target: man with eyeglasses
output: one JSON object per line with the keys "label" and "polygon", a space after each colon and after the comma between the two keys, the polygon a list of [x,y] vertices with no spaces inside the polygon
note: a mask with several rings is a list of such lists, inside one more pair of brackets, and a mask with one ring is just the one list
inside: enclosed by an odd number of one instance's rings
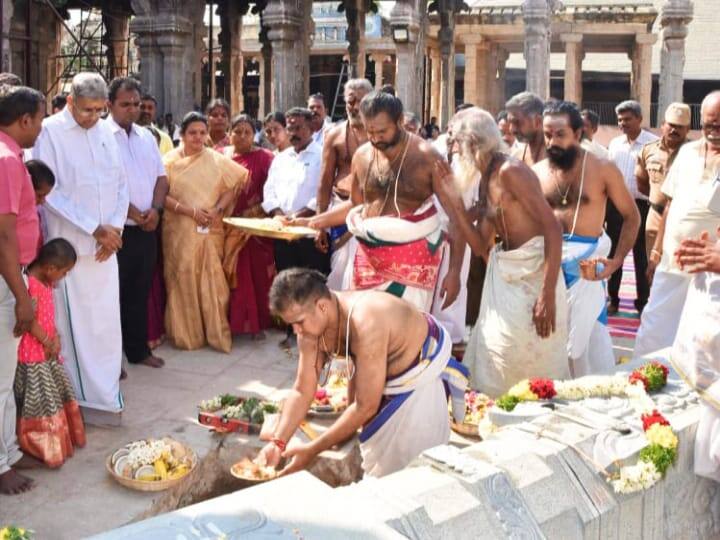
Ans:
{"label": "man with eyeglasses", "polygon": [[[122,246],[122,232],[128,214],[129,198],[128,184],[117,143],[109,126],[99,120],[106,109],[108,90],[105,81],[96,73],[84,72],[74,76],[66,108],[44,121],[42,131],[33,150],[34,157],[45,162],[55,174],[56,185],[45,201],[48,239],[63,237],[72,243],[78,254],[77,264],[55,290],[57,325],[62,345],[62,355],[80,405],[87,409],[109,413],[120,413],[124,407],[119,385],[122,356],[122,341],[119,300],[119,279],[117,253]],[[120,417],[95,413],[89,416],[86,411],[85,422],[117,425]]]}
{"label": "man with eyeglasses", "polygon": [[653,247],[660,260],[654,275],[648,303],[643,314],[635,348],[635,356],[643,356],[673,344],[690,283],[692,266],[680,267],[674,255],[683,239],[698,237],[703,231],[715,231],[720,225],[720,91],[713,91],[703,100],[701,108],[702,139],[684,144],[680,149],[662,185],[662,192],[668,199]]}

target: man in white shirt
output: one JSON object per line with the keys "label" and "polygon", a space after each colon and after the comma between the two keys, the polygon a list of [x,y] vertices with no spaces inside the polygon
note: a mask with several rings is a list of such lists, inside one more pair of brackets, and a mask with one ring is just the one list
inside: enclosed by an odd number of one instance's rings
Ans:
{"label": "man in white shirt", "polygon": [[308,108],[312,115],[311,125],[313,133],[312,139],[322,148],[326,131],[332,124],[331,119],[327,116],[327,112],[324,100],[324,95],[321,93],[311,94],[308,100]]}
{"label": "man in white shirt", "polygon": [[[317,207],[316,197],[319,185],[322,150],[321,146],[313,141],[312,114],[307,108],[293,108],[285,113],[287,128],[292,146],[275,156],[269,171],[267,180],[264,186],[262,206],[266,213],[274,217],[306,217],[314,214]],[[329,270],[329,256],[318,249],[313,238],[305,238],[292,242],[275,240],[275,261],[278,272],[293,267],[313,268],[327,274]],[[282,345],[289,345],[291,341],[285,341]],[[292,335],[289,327],[288,338]]]}
{"label": "man in white shirt", "polygon": [[126,221],[129,201],[127,181],[119,150],[112,131],[100,118],[106,107],[107,87],[103,79],[96,73],[80,73],[73,78],[71,93],[65,110],[46,119],[34,149],[34,158],[43,160],[55,173],[56,185],[45,201],[48,239],[63,237],[72,243],[78,254],[77,264],[55,290],[56,321],[62,344],[62,355],[79,402],[84,407],[112,413],[120,413],[124,405],[119,386],[122,356],[122,341],[120,317],[118,267],[116,253],[122,246],[122,229]]}
{"label": "man in white shirt", "polygon": [[583,121],[583,129],[581,142],[580,146],[587,151],[602,159],[608,159],[609,156],[608,151],[603,145],[595,141],[594,137],[598,130],[599,124],[599,115],[594,111],[589,109],[581,110],[581,114]]}
{"label": "man in white shirt", "polygon": [[669,200],[665,207],[652,251],[660,255],[660,261],[654,273],[648,306],[644,312],[636,341],[634,355],[638,357],[672,345],[676,334],[692,277],[689,272],[693,268],[680,268],[674,255],[683,239],[697,237],[705,231],[715,231],[720,225],[720,91],[710,93],[702,102],[701,115],[703,137],[699,140],[686,143],[679,150],[663,183],[662,190]]}
{"label": "man in white shirt", "polygon": [[[636,294],[635,307],[641,314],[647,302],[649,294],[649,283],[646,276],[647,264],[647,254],[645,244],[645,226],[649,209],[648,197],[638,189],[635,173],[637,158],[644,145],[658,139],[654,134],[642,129],[642,114],[640,105],[637,101],[630,100],[620,103],[615,110],[619,126],[623,134],[613,139],[608,146],[609,158],[613,160],[623,175],[627,186],[636,203],[641,216],[641,224],[633,249],[636,283]],[[609,257],[614,257],[622,228],[622,217],[611,201],[608,201],[606,212],[606,231],[611,240],[612,245]],[[619,311],[619,291],[622,278],[622,266],[608,279],[608,295],[610,299],[608,314],[613,315]]]}
{"label": "man in white shirt", "polygon": [[141,90],[138,80],[131,78],[116,78],[109,84],[108,95],[109,117],[104,121],[113,133],[119,149],[122,165],[127,178],[129,195],[128,217],[122,236],[122,249],[118,252],[121,322],[124,351],[129,363],[161,368],[165,361],[153,355],[147,344],[147,303],[157,256],[157,230],[168,186],[166,175],[157,144],[150,131],[136,124],[140,114]]}

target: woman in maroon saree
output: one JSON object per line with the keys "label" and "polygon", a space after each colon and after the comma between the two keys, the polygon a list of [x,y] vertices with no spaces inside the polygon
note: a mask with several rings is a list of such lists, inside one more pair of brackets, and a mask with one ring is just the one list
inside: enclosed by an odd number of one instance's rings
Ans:
{"label": "woman in maroon saree", "polygon": [[[226,226],[226,233],[223,265],[231,290],[229,313],[230,328],[233,334],[249,334],[255,339],[261,339],[265,336],[263,330],[270,328],[272,320],[268,304],[268,295],[275,273],[273,245],[272,240],[250,235],[234,227]],[[232,217],[265,217],[261,205],[264,186],[270,166],[274,156],[270,151],[254,146],[254,121],[249,115],[241,114],[232,119],[230,137],[232,145],[225,148],[225,154],[247,169],[250,173],[249,180],[240,191]]]}

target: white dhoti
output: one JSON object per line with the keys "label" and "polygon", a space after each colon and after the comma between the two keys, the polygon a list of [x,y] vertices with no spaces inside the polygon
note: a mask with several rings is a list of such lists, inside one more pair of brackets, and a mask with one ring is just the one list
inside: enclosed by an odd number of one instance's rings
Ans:
{"label": "white dhoti", "polygon": [[[330,271],[327,280],[328,287],[333,290],[347,290],[352,288],[352,265],[357,247],[357,241],[349,232],[346,225],[336,227],[332,227],[329,232],[331,246]],[[333,193],[333,198],[330,208],[335,206],[344,202],[337,194]]]}
{"label": "white dhoti", "polygon": [[607,325],[605,282],[599,281],[589,281],[580,277],[579,263],[584,260],[607,257],[611,246],[610,238],[604,232],[599,238],[576,235],[564,235],[563,244],[562,270],[567,290],[568,312],[568,321],[569,325],[567,350],[573,378],[610,371],[615,364],[612,342]]}
{"label": "white dhoti", "polygon": [[530,377],[540,377],[556,379],[568,379],[569,371],[567,352],[567,303],[565,286],[559,275],[555,291],[556,311],[556,330],[547,338],[538,337],[533,320],[533,308],[543,286],[544,274],[544,238],[535,237],[516,249],[504,252],[498,244],[491,250],[488,262],[479,315],[468,344],[464,359],[471,372],[471,387],[477,389],[493,398],[499,397],[518,381]]}
{"label": "white dhoti", "polygon": [[442,284],[448,273],[450,258],[450,244],[444,244],[442,251],[442,261],[440,266],[439,277],[434,296],[431,313],[449,332],[453,343],[460,343],[464,341],[465,337],[467,302],[467,283],[470,267],[471,250],[466,246],[460,273],[460,290],[456,299],[451,305],[443,310],[444,299],[441,295]]}
{"label": "white dhoti", "polygon": [[426,312],[430,311],[438,278],[444,236],[436,208],[431,199],[412,214],[398,217],[386,216],[362,218],[363,205],[353,208],[347,216],[348,229],[358,241],[353,265],[353,289],[372,289],[386,291],[407,301]]}
{"label": "white dhoti", "polygon": [[671,363],[680,376],[700,394],[703,406],[696,434],[695,451],[695,473],[720,482],[720,274],[701,273],[692,278],[670,356]]}
{"label": "white dhoti", "polygon": [[687,274],[656,270],[651,287],[649,299],[641,317],[641,322],[636,339],[634,353],[634,357],[640,357],[671,346],[674,341],[692,277]]}
{"label": "white dhoti", "polygon": [[465,414],[464,395],[467,385],[467,370],[451,357],[452,342],[447,331],[428,315],[428,335],[420,352],[420,361],[404,373],[386,382],[383,404],[377,414],[363,429],[359,436],[364,472],[371,476],[380,477],[404,468],[424,450],[448,442],[450,434],[448,403],[444,382],[448,384],[452,395],[453,415],[457,421],[461,421]]}
{"label": "white dhoti", "polygon": [[74,268],[55,289],[56,323],[61,340],[65,368],[73,385],[80,406],[111,412],[121,412],[124,406],[119,384],[122,360],[122,341],[119,306],[119,288],[117,259],[114,255],[103,263],[96,262],[93,255],[79,256]]}

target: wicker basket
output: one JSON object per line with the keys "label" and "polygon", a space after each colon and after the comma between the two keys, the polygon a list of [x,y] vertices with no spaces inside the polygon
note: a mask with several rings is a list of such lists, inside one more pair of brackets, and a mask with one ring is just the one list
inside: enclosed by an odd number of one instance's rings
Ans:
{"label": "wicker basket", "polygon": [[198,461],[197,456],[193,450],[186,446],[185,447],[190,456],[191,464],[190,470],[186,474],[179,478],[155,481],[142,481],[129,478],[116,474],[112,465],[112,454],[106,459],[106,469],[111,476],[120,484],[126,487],[137,491],[150,492],[157,492],[166,490],[175,486],[182,482],[185,478],[193,472],[197,465]]}
{"label": "wicker basket", "polygon": [[478,426],[474,424],[466,423],[457,423],[451,420],[451,429],[457,433],[464,436],[477,439],[481,439],[478,430]]}

